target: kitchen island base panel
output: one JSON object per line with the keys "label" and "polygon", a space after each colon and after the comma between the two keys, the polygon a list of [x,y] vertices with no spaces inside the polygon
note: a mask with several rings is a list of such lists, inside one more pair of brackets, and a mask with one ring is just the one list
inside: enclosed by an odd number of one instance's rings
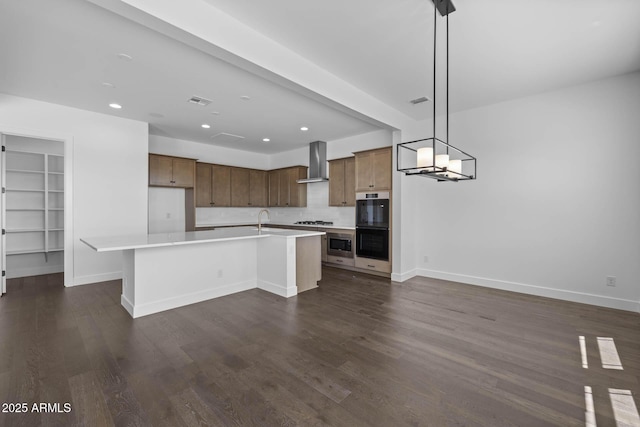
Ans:
{"label": "kitchen island base panel", "polygon": [[[298,291],[296,284],[296,243],[297,239],[267,238],[258,240],[258,278],[257,287],[266,291],[288,298],[296,295]],[[286,266],[289,268],[282,268]]]}
{"label": "kitchen island base panel", "polygon": [[207,243],[196,245],[178,245],[170,247],[135,249],[123,251],[123,297],[124,306],[134,318],[250,289],[257,287],[258,270],[257,265],[257,239]]}
{"label": "kitchen island base panel", "polygon": [[299,292],[316,287],[321,277],[320,246],[320,236],[314,236],[293,238],[279,235],[270,235],[255,239],[226,240],[203,243],[129,249],[123,251],[123,274],[121,304],[133,318],[139,317],[251,289],[258,288],[286,298],[294,296]]}

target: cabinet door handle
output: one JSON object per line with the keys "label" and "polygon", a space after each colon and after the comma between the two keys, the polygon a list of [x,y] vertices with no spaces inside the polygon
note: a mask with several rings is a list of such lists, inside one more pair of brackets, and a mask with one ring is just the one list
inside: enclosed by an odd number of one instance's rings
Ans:
{"label": "cabinet door handle", "polygon": [[336,262],[342,263],[343,261],[340,259],[336,259]]}
{"label": "cabinet door handle", "polygon": [[214,205],[215,203],[214,202],[210,202],[210,205]]}
{"label": "cabinet door handle", "polygon": [[367,266],[372,268],[376,268],[375,267],[374,265],[369,265],[369,263]]}

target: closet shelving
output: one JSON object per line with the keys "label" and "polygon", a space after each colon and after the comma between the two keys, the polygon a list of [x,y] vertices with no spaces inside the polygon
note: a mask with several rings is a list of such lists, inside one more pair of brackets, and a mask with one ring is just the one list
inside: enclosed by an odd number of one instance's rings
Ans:
{"label": "closet shelving", "polygon": [[43,253],[46,259],[49,252],[64,251],[64,157],[60,155],[6,149],[6,211],[7,255],[17,255],[35,253]]}

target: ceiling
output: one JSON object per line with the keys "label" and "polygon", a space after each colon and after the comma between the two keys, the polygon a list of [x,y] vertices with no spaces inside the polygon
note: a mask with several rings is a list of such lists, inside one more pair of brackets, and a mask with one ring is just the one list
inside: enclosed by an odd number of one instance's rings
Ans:
{"label": "ceiling", "polygon": [[[153,134],[269,154],[297,148],[315,140],[332,140],[375,130],[385,126],[341,109],[259,76],[83,0],[0,0],[0,92],[16,95],[149,122]],[[640,2],[633,0],[453,0],[458,10],[450,16],[450,53],[451,111],[459,111],[629,72],[640,69]],[[302,2],[298,0],[243,1],[231,0],[203,0],[213,7],[227,14],[414,120],[428,117],[432,106],[429,102],[415,107],[407,101],[423,96],[432,97],[433,2],[426,0],[324,0],[320,2]],[[206,108],[186,102],[194,94],[213,101]],[[241,140],[225,142],[211,136],[222,133],[244,136]],[[111,110],[107,105],[112,101],[124,105],[121,110]],[[132,61],[119,59],[120,52],[132,56]],[[306,133],[299,130],[302,125],[310,128]]]}
{"label": "ceiling", "polygon": [[[452,0],[457,10],[449,16],[450,38],[450,102],[452,111],[459,111],[629,72],[640,69],[640,2],[635,0]],[[422,96],[432,97],[433,35],[433,3],[429,0],[324,0],[320,2],[302,2],[297,0],[244,1],[230,0],[204,0],[259,31],[402,112],[417,119],[424,118],[428,112],[407,102]],[[438,20],[438,29],[444,31],[444,20]],[[444,42],[444,32],[439,32],[439,41]],[[443,56],[437,63],[445,64]]]}

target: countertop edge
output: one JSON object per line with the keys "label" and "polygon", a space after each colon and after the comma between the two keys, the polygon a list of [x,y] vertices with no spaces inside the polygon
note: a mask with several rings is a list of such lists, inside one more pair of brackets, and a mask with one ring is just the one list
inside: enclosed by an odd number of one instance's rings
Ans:
{"label": "countertop edge", "polygon": [[257,239],[269,237],[284,238],[302,238],[307,237],[320,236],[327,233],[320,231],[313,231],[291,230],[302,234],[282,234],[282,232],[268,230],[270,231],[263,231],[262,234],[257,234],[234,236],[228,236],[214,237],[197,240],[183,240],[153,243],[135,244],[126,244],[118,245],[117,243],[112,246],[102,246],[93,244],[88,241],[92,238],[80,238],[79,240],[97,252],[109,252],[140,249],[148,249],[161,247],[182,246],[197,244],[213,243],[229,241],[252,239]]}

